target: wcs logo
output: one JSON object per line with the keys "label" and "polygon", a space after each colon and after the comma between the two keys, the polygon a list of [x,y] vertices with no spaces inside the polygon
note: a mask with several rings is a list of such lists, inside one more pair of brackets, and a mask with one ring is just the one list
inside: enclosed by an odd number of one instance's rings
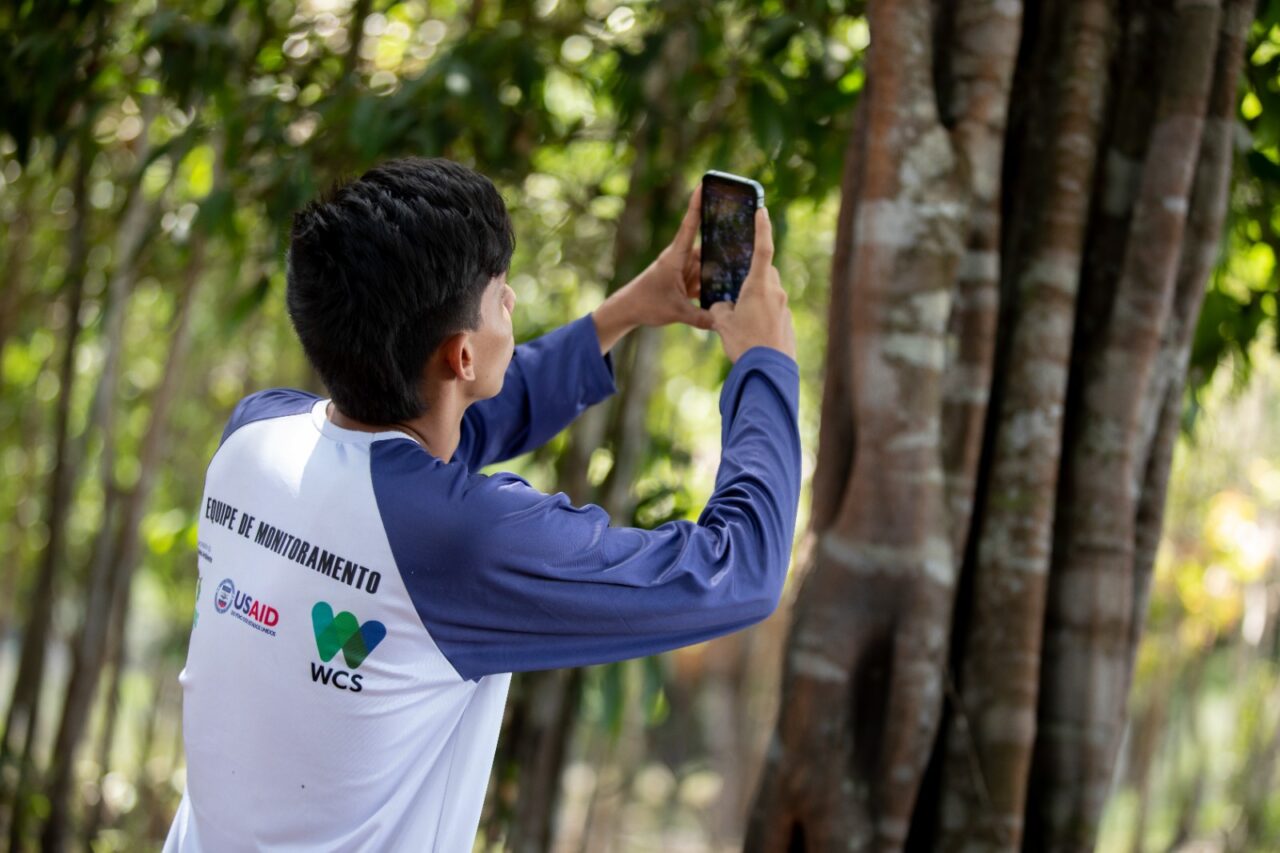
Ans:
{"label": "wcs logo", "polygon": [[254,598],[243,591],[238,591],[230,578],[226,578],[217,587],[214,597],[215,610],[219,613],[231,612],[233,616],[248,625],[270,636],[276,636],[275,626],[279,623],[279,614],[277,609]]}
{"label": "wcs logo", "polygon": [[[387,632],[383,623],[373,620],[360,624],[355,615],[345,610],[335,615],[330,604],[322,601],[315,604],[312,610],[312,620],[318,654],[323,662],[328,663],[341,651],[346,665],[353,670],[358,669],[370,653],[380,644]],[[342,669],[320,665],[313,662],[311,666],[311,675],[313,682],[329,684],[339,689],[360,692],[362,688],[362,675],[352,673]]]}

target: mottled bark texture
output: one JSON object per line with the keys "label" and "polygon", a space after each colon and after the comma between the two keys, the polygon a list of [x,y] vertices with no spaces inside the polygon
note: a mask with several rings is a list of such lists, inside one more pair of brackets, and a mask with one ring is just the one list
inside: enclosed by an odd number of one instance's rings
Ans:
{"label": "mottled bark texture", "polygon": [[813,554],[799,592],[784,667],[782,707],[748,830],[748,850],[1090,850],[1111,785],[1182,402],[1190,335],[1220,240],[1230,177],[1232,122],[1250,4],[1245,0],[872,0],[866,85],[849,147],[833,269],[827,366],[812,513]]}
{"label": "mottled bark texture", "polygon": [[969,566],[969,605],[956,626],[958,685],[945,736],[939,837],[942,848],[1014,849],[1020,842],[1027,781],[1035,735],[1041,633],[1049,563],[1063,413],[1075,311],[1075,297],[1089,208],[1087,188],[1093,173],[1101,113],[1109,15],[1106,0],[1091,0],[1052,10],[1037,22],[1036,43],[1057,60],[1024,70],[1018,91],[1036,90],[1045,94],[1027,105],[1028,116],[1016,131],[1029,154],[1017,185],[1008,187],[1019,211],[1004,272],[1011,289],[1006,305],[999,394],[990,409],[991,446],[987,454],[981,523],[973,527],[976,552]]}
{"label": "mottled bark texture", "polygon": [[1029,837],[1045,850],[1091,848],[1111,786],[1113,764],[1124,723],[1134,617],[1134,563],[1138,490],[1145,468],[1142,415],[1143,401],[1152,386],[1163,329],[1168,325],[1181,247],[1213,73],[1221,12],[1221,2],[1181,2],[1156,8],[1156,14],[1173,16],[1166,52],[1155,65],[1156,108],[1117,280],[1108,283],[1114,297],[1086,345],[1076,348],[1073,370],[1077,393],[1070,398],[1073,427],[1065,435],[1045,626],[1033,788],[1038,794],[1028,805]]}

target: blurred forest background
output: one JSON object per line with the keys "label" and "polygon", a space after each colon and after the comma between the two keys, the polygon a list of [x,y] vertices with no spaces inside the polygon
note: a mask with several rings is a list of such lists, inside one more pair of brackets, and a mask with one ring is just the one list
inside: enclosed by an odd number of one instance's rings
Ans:
{"label": "blurred forest background", "polygon": [[[799,339],[806,484],[814,469],[828,327],[827,311],[845,154],[865,80],[870,26],[861,2],[617,2],[613,0],[269,0],[166,3],[28,0],[0,8],[0,473],[0,825],[10,848],[141,850],[162,840],[184,784],[178,684],[196,591],[196,513],[205,468],[234,402],[256,388],[287,385],[321,391],[295,343],[283,306],[285,240],[290,213],[323,187],[393,155],[441,155],[472,164],[499,184],[513,214],[518,244],[509,279],[518,296],[517,341],[579,317],[650,261],[673,234],[689,192],[708,167],[754,176],[764,184]],[[1280,361],[1276,354],[1280,173],[1280,3],[1262,2],[1249,29],[1233,112],[1233,175],[1226,229],[1195,334],[1164,528],[1130,702],[1130,722],[1098,844],[1103,850],[1280,849]],[[516,679],[477,842],[483,850],[725,850],[739,848],[778,707],[787,602],[775,617],[749,632],[654,659]],[[603,504],[618,521],[645,526],[696,516],[711,489],[719,453],[718,389],[728,366],[712,336],[681,327],[633,335],[618,356],[619,396],[513,467],[537,486]]]}

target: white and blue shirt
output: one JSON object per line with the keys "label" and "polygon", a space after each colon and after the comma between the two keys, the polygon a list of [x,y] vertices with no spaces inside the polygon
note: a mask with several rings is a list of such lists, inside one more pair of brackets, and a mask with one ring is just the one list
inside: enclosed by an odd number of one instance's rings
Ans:
{"label": "white and blue shirt", "polygon": [[593,320],[587,316],[516,349],[500,394],[466,410],[458,449],[449,463],[433,456],[405,433],[348,431],[327,420],[325,398],[281,388],[250,395],[237,406],[208,469],[199,528],[199,588],[183,684],[187,786],[164,849],[172,851],[277,850],[471,850],[512,672],[596,664],[657,653],[741,629],[770,615],[779,599],[789,561],[799,497],[798,372],[794,359],[762,346],[745,352],[728,374],[720,396],[723,453],[713,494],[696,523],[676,520],[652,530],[616,527],[598,505],[574,506],[563,493],[543,494],[515,474],[479,475],[478,469],[536,448],[615,389],[611,359],[601,356]]}

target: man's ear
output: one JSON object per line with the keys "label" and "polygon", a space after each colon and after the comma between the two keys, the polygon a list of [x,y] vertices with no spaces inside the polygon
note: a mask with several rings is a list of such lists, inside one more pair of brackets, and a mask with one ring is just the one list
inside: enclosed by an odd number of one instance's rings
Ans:
{"label": "man's ear", "polygon": [[466,381],[474,381],[476,377],[474,354],[469,335],[466,331],[449,336],[441,345],[441,349],[445,362],[457,378]]}

